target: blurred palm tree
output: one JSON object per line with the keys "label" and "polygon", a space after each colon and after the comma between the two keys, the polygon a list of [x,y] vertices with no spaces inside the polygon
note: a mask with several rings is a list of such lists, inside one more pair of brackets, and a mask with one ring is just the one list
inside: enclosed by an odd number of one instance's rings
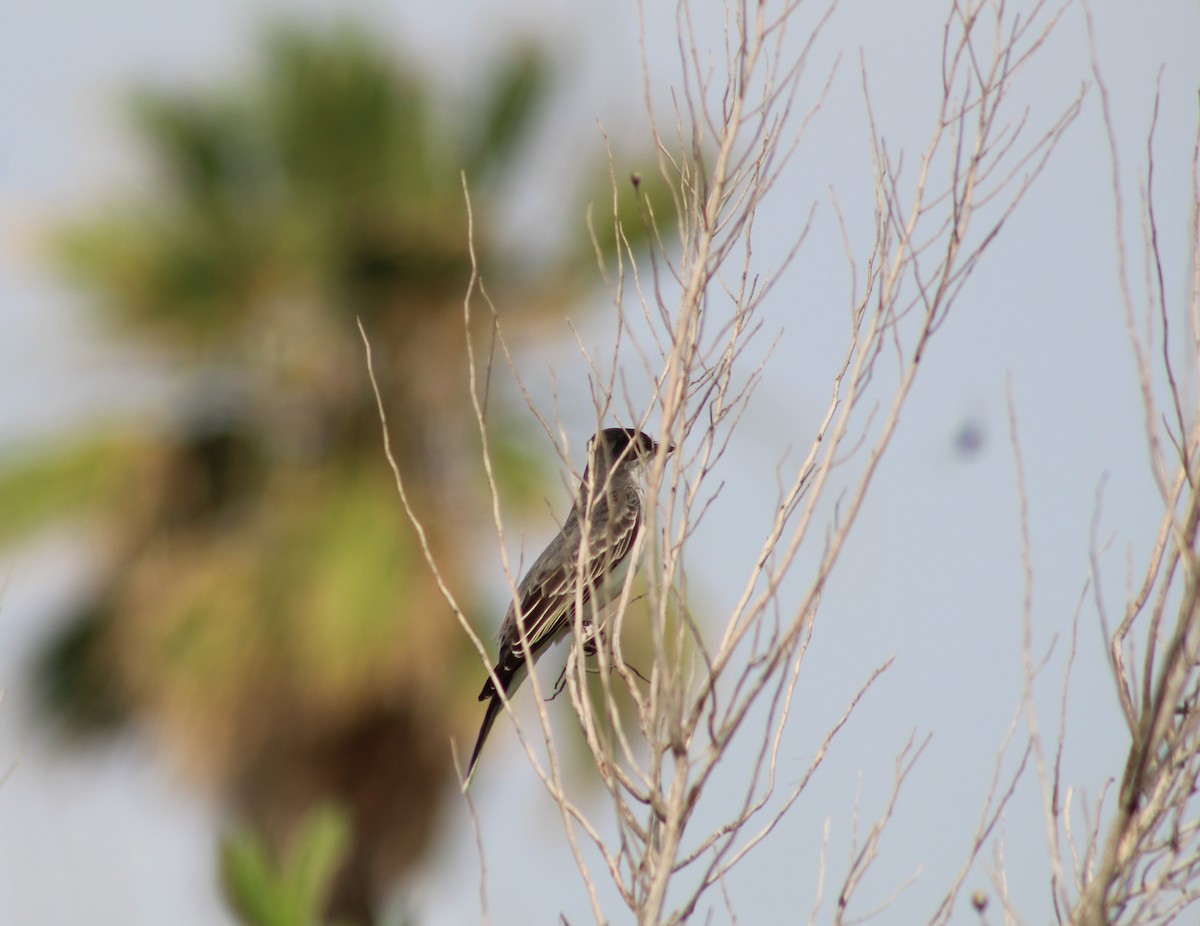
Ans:
{"label": "blurred palm tree", "polygon": [[[461,555],[485,506],[477,493],[477,442],[466,389],[462,304],[470,267],[460,171],[466,169],[477,214],[475,251],[498,304],[542,316],[579,294],[595,261],[584,234],[559,265],[533,274],[507,249],[501,262],[487,222],[545,97],[550,72],[537,50],[523,49],[481,82],[489,92],[463,109],[459,125],[438,122],[426,83],[401,69],[363,28],[342,27],[329,34],[288,26],[269,33],[262,72],[233,95],[144,94],[136,100],[137,124],[156,171],[152,193],[64,231],[60,262],[124,333],[164,351],[184,384],[170,427],[87,440],[2,464],[0,498],[9,538],[68,511],[90,510],[106,537],[103,580],[44,654],[40,673],[54,711],[77,733],[108,733],[134,719],[166,738],[189,772],[217,786],[236,814],[279,847],[311,807],[329,798],[346,806],[354,837],[330,904],[333,916],[369,923],[385,891],[425,850],[452,777],[447,740],[477,719],[474,701],[461,695],[477,683],[481,665],[437,593],[401,509],[380,449],[380,431],[354,322],[360,317],[372,340],[400,466],[430,535],[451,584],[470,600],[474,591]],[[497,446],[507,494],[536,485],[537,466],[517,436]]]}

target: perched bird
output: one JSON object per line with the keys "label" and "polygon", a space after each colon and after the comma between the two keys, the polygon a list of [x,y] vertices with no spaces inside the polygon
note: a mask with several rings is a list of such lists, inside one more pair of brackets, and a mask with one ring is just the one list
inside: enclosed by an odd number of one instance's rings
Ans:
{"label": "perched bird", "polygon": [[[510,698],[527,675],[530,655],[535,662],[551,644],[559,641],[574,628],[577,600],[584,604],[583,624],[591,624],[591,617],[620,592],[632,560],[630,555],[643,525],[645,467],[659,447],[647,434],[634,429],[610,428],[601,431],[588,442],[588,461],[576,502],[557,536],[547,546],[518,585],[515,608],[511,603],[497,637],[499,650],[496,665],[484,684],[478,699],[489,703],[466,771],[468,783],[493,723],[504,706],[496,685]],[[528,649],[523,646],[518,621],[523,625]]]}

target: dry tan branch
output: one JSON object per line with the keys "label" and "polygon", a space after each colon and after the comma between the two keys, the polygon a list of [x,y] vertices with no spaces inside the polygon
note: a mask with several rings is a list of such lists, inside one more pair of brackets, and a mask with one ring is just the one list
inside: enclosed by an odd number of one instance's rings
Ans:
{"label": "dry tan branch", "polygon": [[[563,828],[598,923],[607,921],[595,885],[602,870],[640,924],[681,924],[771,834],[795,804],[863,698],[887,666],[863,670],[863,681],[842,715],[829,727],[800,781],[780,788],[779,760],[825,587],[837,568],[897,429],[925,356],[981,259],[1039,175],[1079,108],[1079,98],[1048,118],[1016,104],[1013,87],[1058,26],[1063,10],[1041,2],[1019,16],[1002,3],[957,0],[948,5],[941,66],[942,94],[932,109],[930,137],[911,170],[877,127],[865,61],[861,64],[875,182],[873,215],[847,217],[832,196],[847,251],[849,327],[819,425],[798,463],[782,474],[776,508],[735,606],[710,629],[691,613],[683,554],[720,489],[712,476],[771,357],[755,361],[749,347],[763,327],[762,307],[811,229],[815,206],[800,210],[782,266],[763,272],[754,257],[758,211],[802,144],[830,86],[833,70],[810,89],[805,77],[837,0],[814,12],[802,36],[796,23],[806,4],[735,3],[725,8],[725,43],[714,59],[699,43],[690,2],[677,7],[685,76],[668,123],[651,111],[654,141],[678,206],[678,246],[656,228],[649,256],[635,251],[616,219],[617,270],[605,276],[618,320],[612,351],[579,351],[588,370],[597,428],[618,419],[680,449],[654,457],[648,480],[644,611],[648,612],[654,662],[641,674],[626,662],[622,630],[634,593],[631,575],[606,617],[609,644],[586,658],[582,597],[574,611],[575,639],[563,679],[611,809],[612,825],[600,826],[567,796],[545,700],[548,680],[531,671],[546,764],[522,735],[531,766],[561,810]],[[471,351],[470,385],[492,494],[495,526],[504,551],[500,506],[490,468],[485,386],[501,373],[490,360],[500,356],[566,462],[565,430],[527,390],[497,321],[493,351]],[[892,796],[849,860],[836,900],[835,922],[859,922],[879,911],[855,909],[862,880],[874,862],[903,785],[926,741],[915,736],[897,759]],[[1001,788],[999,768],[969,854],[972,861],[986,845],[1021,773]],[[735,750],[751,759],[744,785],[728,800],[712,797],[712,784]],[[637,364],[646,372],[653,394],[630,397],[625,368]],[[850,246],[849,222],[867,221],[876,234],[864,253]],[[802,562],[813,564],[799,595],[784,597],[784,584]],[[713,800],[718,822],[699,832],[696,808]],[[932,922],[945,922],[965,876],[965,867]],[[466,313],[487,294],[476,278],[463,306]],[[505,557],[503,568],[515,601],[518,573]],[[649,333],[634,338],[634,317]]]}

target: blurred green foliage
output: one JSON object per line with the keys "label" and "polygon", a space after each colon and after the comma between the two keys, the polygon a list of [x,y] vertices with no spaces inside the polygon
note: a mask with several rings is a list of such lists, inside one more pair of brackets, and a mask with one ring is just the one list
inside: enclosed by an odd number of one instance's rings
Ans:
{"label": "blurred green foliage", "polygon": [[[554,74],[538,48],[519,48],[478,85],[488,89],[444,118],[425,79],[404,66],[363,26],[326,30],[283,25],[267,34],[261,67],[247,81],[219,91],[142,91],[134,101],[135,126],[153,169],[148,186],[61,230],[57,263],[119,334],[150,346],[174,371],[169,427],[134,429],[135,439],[93,435],[0,461],[0,539],[9,540],[61,517],[87,515],[104,542],[98,580],[38,661],[46,703],[74,734],[107,734],[131,719],[152,730],[266,842],[236,842],[226,853],[239,906],[249,922],[300,923],[314,897],[328,896],[330,915],[367,924],[395,878],[424,853],[453,777],[448,740],[476,724],[479,657],[447,610],[415,543],[382,453],[380,427],[355,323],[360,317],[371,340],[399,466],[448,583],[468,602],[483,595],[465,555],[489,511],[468,392],[462,304],[471,269],[461,171],[471,186],[478,265],[507,327],[555,316],[595,282],[595,254],[583,228],[584,194],[605,187],[605,171],[559,202],[578,219],[579,241],[548,267],[492,240],[497,201],[519,165],[513,155],[543,112]],[[504,498],[540,500],[548,470],[501,396],[487,410]],[[313,822],[276,881],[265,859],[283,846],[314,805],[340,801],[351,845],[327,892],[334,824]],[[634,246],[647,234],[637,204],[623,196]],[[478,311],[470,338],[490,337],[491,318]]]}
{"label": "blurred green foliage", "polygon": [[0,457],[0,504],[5,515],[0,521],[0,543],[11,541],[46,523],[99,505],[114,492],[129,452],[127,444],[113,437],[77,443],[50,456],[25,450]]}
{"label": "blurred green foliage", "polygon": [[250,830],[240,829],[224,838],[221,848],[221,874],[226,896],[239,919],[246,926],[316,926],[326,921],[323,913],[338,867],[343,861],[350,843],[350,832],[346,815],[331,805],[321,805],[313,808],[301,822],[283,857],[278,859],[263,839]]}

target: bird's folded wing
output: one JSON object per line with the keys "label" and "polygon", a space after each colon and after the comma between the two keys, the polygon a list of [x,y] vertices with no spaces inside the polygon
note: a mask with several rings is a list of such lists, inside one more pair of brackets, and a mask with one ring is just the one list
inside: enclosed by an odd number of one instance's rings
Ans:
{"label": "bird's folded wing", "polygon": [[[564,530],[536,562],[520,588],[521,612],[530,650],[535,653],[566,627],[576,601],[588,602],[594,589],[603,583],[604,578],[629,555],[640,521],[639,506],[621,506],[615,519],[610,517],[607,504],[597,504],[589,532],[590,537],[585,549],[581,550],[580,530]],[[511,640],[501,640],[515,650],[520,648],[520,636],[514,621],[511,630]],[[581,552],[587,557],[582,570],[577,564]],[[584,586],[577,595],[578,581],[582,574]]]}

